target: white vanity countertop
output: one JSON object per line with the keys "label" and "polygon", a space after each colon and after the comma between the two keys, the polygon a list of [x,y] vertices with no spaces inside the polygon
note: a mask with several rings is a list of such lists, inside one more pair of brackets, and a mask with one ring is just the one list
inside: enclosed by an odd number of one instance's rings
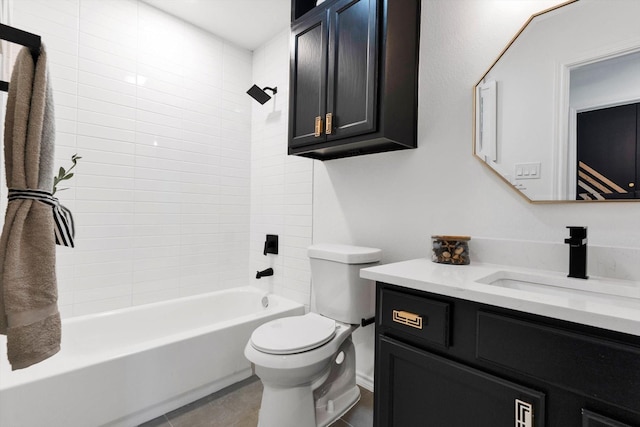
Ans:
{"label": "white vanity countertop", "polygon": [[[426,258],[422,258],[361,269],[360,275],[364,278],[418,290],[501,307],[640,336],[640,283],[611,279],[592,277],[587,280],[566,278],[566,273],[534,270],[501,265],[473,263],[465,266],[438,264]],[[627,288],[629,296],[619,296],[593,292],[572,292],[567,288],[557,294],[536,292],[478,283],[477,280],[501,271],[505,271],[542,276],[573,285],[578,290],[583,283],[594,289],[604,289],[611,285]]]}

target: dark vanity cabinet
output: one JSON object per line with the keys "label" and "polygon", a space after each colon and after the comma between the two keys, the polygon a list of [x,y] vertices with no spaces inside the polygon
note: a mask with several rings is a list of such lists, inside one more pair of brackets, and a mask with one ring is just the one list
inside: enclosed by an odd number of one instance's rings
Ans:
{"label": "dark vanity cabinet", "polygon": [[322,160],[416,147],[418,46],[419,38],[420,4],[419,0],[328,0],[317,6],[307,1],[293,0],[292,16],[289,121],[289,153]]}
{"label": "dark vanity cabinet", "polygon": [[374,426],[379,427],[607,427],[640,426],[640,337],[610,331],[382,283],[377,283],[375,389]]}

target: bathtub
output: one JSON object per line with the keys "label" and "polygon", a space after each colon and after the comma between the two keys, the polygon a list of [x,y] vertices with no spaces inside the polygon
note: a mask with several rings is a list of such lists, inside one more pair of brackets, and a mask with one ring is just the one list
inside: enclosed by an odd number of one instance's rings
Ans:
{"label": "bathtub", "polygon": [[263,308],[261,301],[264,293],[255,288],[245,287],[189,297],[62,320],[62,350],[50,359],[23,370],[11,372],[6,356],[6,337],[0,335],[0,427],[54,427],[135,426],[248,377],[252,374],[251,365],[244,357],[243,350],[253,330],[262,323],[278,317],[303,314],[304,306],[270,294],[268,308]]}

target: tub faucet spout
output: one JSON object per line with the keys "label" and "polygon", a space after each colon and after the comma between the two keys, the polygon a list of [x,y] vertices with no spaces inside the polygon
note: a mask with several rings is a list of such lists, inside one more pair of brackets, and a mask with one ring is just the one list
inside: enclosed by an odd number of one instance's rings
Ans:
{"label": "tub faucet spout", "polygon": [[262,271],[257,271],[256,275],[256,279],[260,279],[260,278],[268,276],[272,276],[274,274],[274,270],[272,268],[268,268]]}

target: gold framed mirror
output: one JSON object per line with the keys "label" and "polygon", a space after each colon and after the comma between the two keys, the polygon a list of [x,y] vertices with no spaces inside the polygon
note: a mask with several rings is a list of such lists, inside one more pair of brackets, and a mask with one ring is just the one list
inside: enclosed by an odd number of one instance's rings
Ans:
{"label": "gold framed mirror", "polygon": [[474,87],[474,123],[473,154],[510,186],[531,202],[603,201],[640,200],[640,51],[640,0],[573,0],[532,15]]}

